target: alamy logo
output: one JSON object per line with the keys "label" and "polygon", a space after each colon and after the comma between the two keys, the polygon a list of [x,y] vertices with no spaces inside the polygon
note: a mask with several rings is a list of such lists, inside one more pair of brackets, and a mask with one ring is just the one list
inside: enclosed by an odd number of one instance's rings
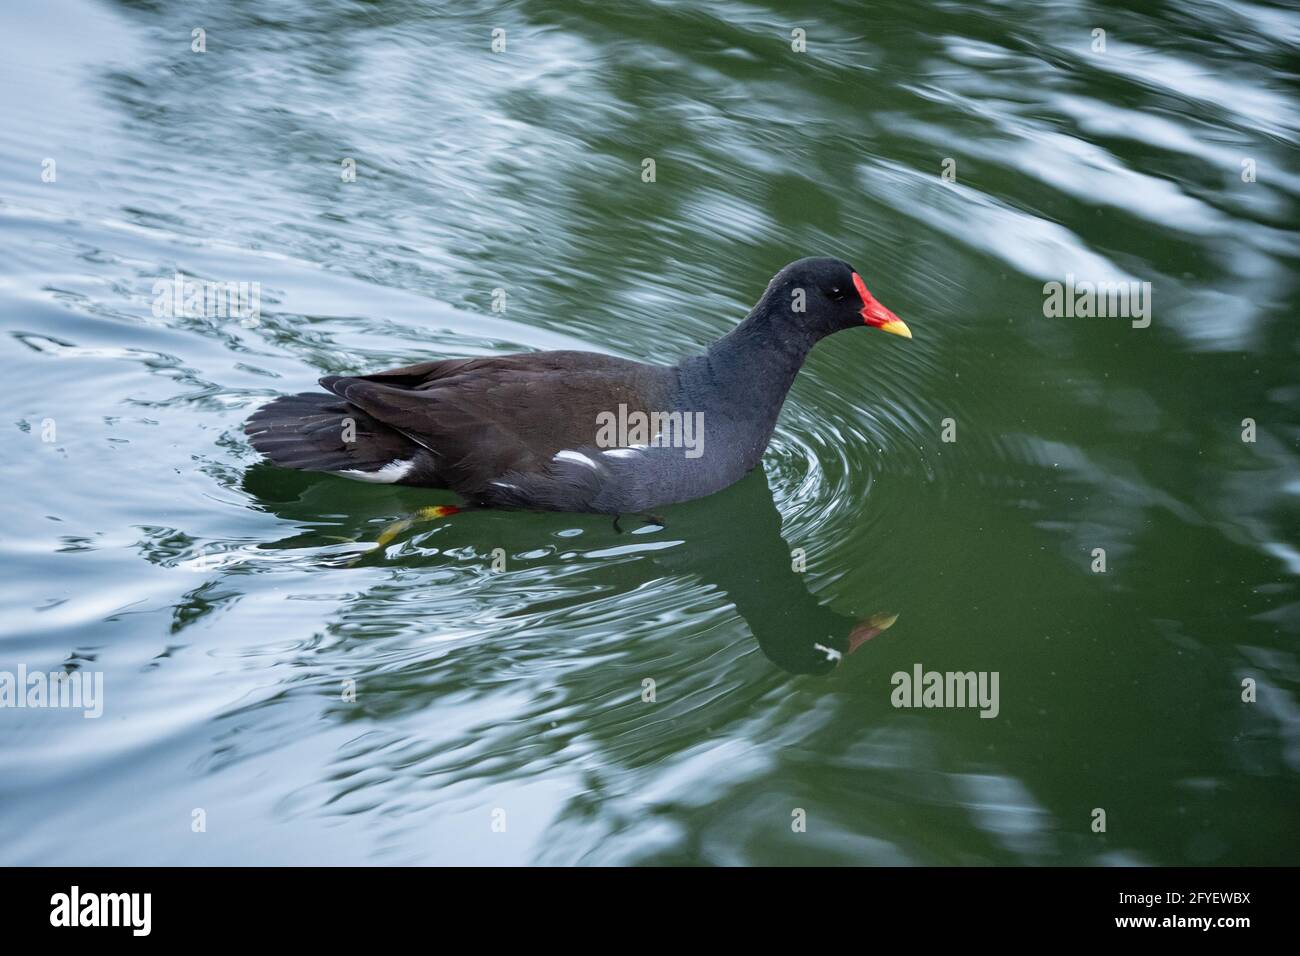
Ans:
{"label": "alamy logo", "polygon": [[1043,284],[1044,297],[1043,312],[1045,317],[1111,317],[1132,318],[1132,328],[1146,328],[1151,324],[1151,282],[1120,282],[1077,280],[1073,274],[1067,274],[1065,283],[1053,281]]}
{"label": "alamy logo", "polygon": [[178,272],[170,279],[158,279],[152,287],[154,298],[152,309],[154,317],[159,319],[176,317],[237,319],[248,328],[260,323],[260,282],[242,282],[187,279],[184,274]]}
{"label": "alamy logo", "polygon": [[104,700],[104,675],[102,671],[57,671],[49,673],[38,671],[29,674],[25,665],[20,664],[16,673],[8,671],[0,671],[0,708],[45,708],[82,709],[84,718],[93,719],[102,716]]}
{"label": "alamy logo", "polygon": [[596,415],[597,435],[594,443],[601,448],[669,447],[685,449],[685,457],[689,459],[700,458],[704,452],[704,412],[658,412],[628,411],[627,404],[619,404],[617,413],[605,410]]}
{"label": "alamy logo", "polygon": [[131,927],[135,936],[148,936],[151,931],[151,893],[81,893],[78,886],[73,885],[69,893],[58,893],[51,897],[50,925],[57,927]]}
{"label": "alamy logo", "polygon": [[895,690],[891,693],[891,703],[896,708],[980,708],[980,718],[995,718],[1000,711],[999,694],[999,672],[950,672],[924,671],[921,663],[916,663],[911,673],[903,671],[895,672],[890,678]]}

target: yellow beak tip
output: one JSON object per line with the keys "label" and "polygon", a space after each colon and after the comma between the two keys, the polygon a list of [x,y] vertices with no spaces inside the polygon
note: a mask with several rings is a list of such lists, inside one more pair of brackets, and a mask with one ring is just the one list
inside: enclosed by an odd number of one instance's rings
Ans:
{"label": "yellow beak tip", "polygon": [[892,334],[898,335],[908,339],[913,338],[910,330],[905,323],[900,320],[893,320],[878,327],[883,331]]}

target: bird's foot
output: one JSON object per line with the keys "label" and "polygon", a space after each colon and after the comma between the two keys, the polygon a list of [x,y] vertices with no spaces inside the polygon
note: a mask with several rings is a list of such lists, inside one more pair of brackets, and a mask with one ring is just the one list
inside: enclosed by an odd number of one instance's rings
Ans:
{"label": "bird's foot", "polygon": [[426,522],[456,514],[462,509],[452,506],[431,506],[418,509],[416,512],[385,527],[377,537],[375,545],[359,555],[352,563],[356,564],[368,557],[383,552],[384,548],[400,535],[418,523]]}

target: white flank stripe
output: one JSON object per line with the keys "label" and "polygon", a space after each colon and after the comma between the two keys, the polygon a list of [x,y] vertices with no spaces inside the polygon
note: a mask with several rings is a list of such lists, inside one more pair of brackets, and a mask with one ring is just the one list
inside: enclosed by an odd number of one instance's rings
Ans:
{"label": "white flank stripe", "polygon": [[569,461],[580,464],[595,470],[599,467],[597,463],[587,456],[578,452],[567,450],[562,450],[554,456],[553,461]]}

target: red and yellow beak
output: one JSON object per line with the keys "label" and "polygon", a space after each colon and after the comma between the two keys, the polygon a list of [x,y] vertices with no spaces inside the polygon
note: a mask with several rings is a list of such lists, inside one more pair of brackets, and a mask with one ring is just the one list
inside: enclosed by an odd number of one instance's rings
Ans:
{"label": "red and yellow beak", "polygon": [[878,328],[883,331],[910,339],[912,335],[906,324],[888,309],[876,300],[866,287],[861,277],[855,272],[852,277],[855,286],[864,304],[860,312],[866,325]]}

